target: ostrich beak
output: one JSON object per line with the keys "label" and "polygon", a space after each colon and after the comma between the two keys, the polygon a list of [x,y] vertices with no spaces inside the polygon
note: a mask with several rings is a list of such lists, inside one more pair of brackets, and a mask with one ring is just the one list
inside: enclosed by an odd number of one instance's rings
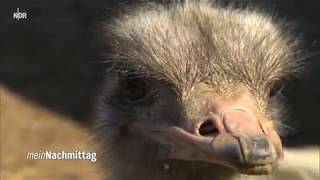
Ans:
{"label": "ostrich beak", "polygon": [[135,122],[131,127],[133,132],[140,132],[143,136],[157,140],[163,143],[169,144],[171,148],[167,158],[172,159],[209,162],[226,166],[245,174],[254,174],[258,175],[265,174],[270,174],[271,172],[277,165],[278,160],[283,156],[283,153],[281,141],[278,135],[272,126],[272,122],[268,122],[260,125],[258,122],[250,121],[250,123],[247,122],[248,114],[238,110],[232,110],[224,116],[223,125],[222,125],[224,129],[214,136],[202,136],[198,134],[191,133],[180,127],[174,126],[158,125]]}

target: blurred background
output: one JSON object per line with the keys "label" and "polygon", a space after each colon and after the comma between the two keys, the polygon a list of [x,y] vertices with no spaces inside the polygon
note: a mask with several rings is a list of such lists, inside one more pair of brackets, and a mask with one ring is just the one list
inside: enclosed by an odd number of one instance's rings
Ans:
{"label": "blurred background", "polygon": [[[74,162],[69,161],[67,166],[63,165],[64,161],[54,162],[25,161],[25,156],[27,152],[47,149],[52,150],[73,150],[77,149],[91,151],[95,149],[88,131],[91,125],[90,114],[92,107],[94,96],[100,83],[104,70],[102,54],[108,51],[102,48],[98,30],[103,20],[109,20],[123,4],[134,4],[134,1],[101,0],[57,0],[53,1],[35,0],[5,0],[0,2],[0,81],[1,155],[1,179],[33,179],[37,177],[71,179],[96,179],[100,178],[97,165],[87,162],[81,162],[74,166]],[[294,79],[287,83],[284,93],[290,113],[287,130],[288,134],[284,142],[286,146],[295,147],[307,145],[319,145],[320,127],[320,62],[320,1],[316,0],[303,1],[299,0],[248,0],[248,2],[278,17],[294,23],[296,27],[295,32],[301,35],[309,57],[305,60],[307,69],[299,79]],[[13,13],[17,11],[17,7],[22,12],[27,12],[27,19],[13,20]],[[37,170],[41,169],[41,173]]]}

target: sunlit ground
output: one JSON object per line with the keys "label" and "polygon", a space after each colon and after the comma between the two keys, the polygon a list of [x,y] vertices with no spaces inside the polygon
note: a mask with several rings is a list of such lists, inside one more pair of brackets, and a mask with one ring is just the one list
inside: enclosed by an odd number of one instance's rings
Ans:
{"label": "sunlit ground", "polygon": [[87,160],[26,160],[27,152],[36,152],[48,150],[55,151],[73,151],[78,150],[91,152],[95,150],[86,131],[82,129],[75,123],[68,119],[29,102],[15,94],[0,86],[1,100],[1,105],[0,109],[1,121],[1,180],[38,179],[66,179],[74,180],[83,179],[88,180],[101,179],[98,169],[97,164]]}

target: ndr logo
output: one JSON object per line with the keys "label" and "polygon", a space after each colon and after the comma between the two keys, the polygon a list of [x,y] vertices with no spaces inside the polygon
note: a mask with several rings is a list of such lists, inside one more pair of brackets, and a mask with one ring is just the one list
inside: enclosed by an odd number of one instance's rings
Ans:
{"label": "ndr logo", "polygon": [[27,19],[27,13],[25,12],[19,12],[19,8],[17,8],[17,12],[14,12],[13,14],[13,18],[18,20],[23,19]]}

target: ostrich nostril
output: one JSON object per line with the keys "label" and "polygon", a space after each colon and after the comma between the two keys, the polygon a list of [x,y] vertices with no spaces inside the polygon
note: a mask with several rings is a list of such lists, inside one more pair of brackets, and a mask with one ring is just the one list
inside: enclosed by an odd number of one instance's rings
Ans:
{"label": "ostrich nostril", "polygon": [[199,134],[203,136],[216,136],[219,132],[219,131],[215,126],[212,120],[208,120],[204,121],[200,126],[199,129]]}

